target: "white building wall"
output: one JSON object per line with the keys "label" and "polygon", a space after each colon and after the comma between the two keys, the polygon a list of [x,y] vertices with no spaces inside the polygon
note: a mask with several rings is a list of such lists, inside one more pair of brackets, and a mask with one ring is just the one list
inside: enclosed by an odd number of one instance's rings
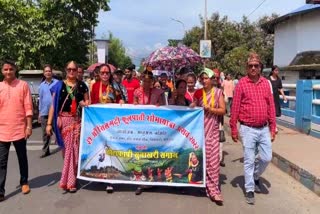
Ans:
{"label": "white building wall", "polygon": [[283,79],[282,82],[284,84],[296,84],[296,83],[299,78],[299,71],[281,71],[279,75],[280,75],[281,78],[284,77],[284,81]]}
{"label": "white building wall", "polygon": [[276,26],[275,31],[274,59],[274,63],[280,67],[289,65],[298,52],[311,51],[315,50],[320,51],[320,44],[319,40],[320,36],[320,12],[319,10],[307,14],[294,17],[286,21],[280,23]]}

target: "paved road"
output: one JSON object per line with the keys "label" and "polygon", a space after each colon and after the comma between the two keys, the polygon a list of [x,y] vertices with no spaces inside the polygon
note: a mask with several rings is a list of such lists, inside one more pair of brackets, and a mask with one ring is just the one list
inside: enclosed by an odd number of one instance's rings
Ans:
{"label": "paved road", "polygon": [[287,175],[282,172],[272,165],[268,168],[263,178],[264,187],[264,194],[256,195],[256,205],[252,206],[245,203],[242,190],[243,182],[241,157],[242,157],[240,144],[226,143],[225,145],[226,161],[227,167],[221,169],[221,174],[222,190],[225,200],[224,206],[220,207],[211,202],[200,192],[196,189],[188,189],[186,194],[181,194],[178,190],[171,188],[157,188],[149,192],[146,192],[139,196],[134,195],[134,186],[121,185],[115,186],[116,193],[108,194],[104,191],[105,184],[95,183],[89,184],[85,182],[81,182],[82,188],[75,194],[64,193],[58,188],[58,184],[62,163],[62,159],[60,153],[56,153],[45,159],[39,159],[40,151],[41,147],[40,143],[40,130],[36,129],[32,138],[32,145],[28,147],[29,151],[30,185],[33,191],[28,195],[22,195],[17,187],[19,178],[17,160],[14,152],[10,152],[9,165],[6,188],[7,194],[7,200],[0,203],[0,213],[4,214],[33,213],[31,214],[44,213],[57,213],[61,214],[68,213],[141,213],[150,213],[154,214],[173,213],[185,214],[202,213],[234,213],[289,214],[294,213],[301,214],[305,213],[320,214],[320,198]]}

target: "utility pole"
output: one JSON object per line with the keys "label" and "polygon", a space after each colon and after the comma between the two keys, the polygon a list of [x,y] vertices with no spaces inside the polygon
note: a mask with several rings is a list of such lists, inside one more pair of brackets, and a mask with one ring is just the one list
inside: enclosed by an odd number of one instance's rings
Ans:
{"label": "utility pole", "polygon": [[[205,4],[204,19],[204,40],[207,40],[207,0],[205,0]],[[202,69],[205,69],[206,65],[205,59],[204,61],[203,66],[204,68]]]}
{"label": "utility pole", "polygon": [[204,20],[204,40],[207,40],[207,0],[205,0],[205,5]]}

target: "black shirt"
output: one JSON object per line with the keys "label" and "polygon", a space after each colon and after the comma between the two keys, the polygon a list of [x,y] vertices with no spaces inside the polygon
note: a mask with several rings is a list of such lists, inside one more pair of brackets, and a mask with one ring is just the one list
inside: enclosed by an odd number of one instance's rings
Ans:
{"label": "black shirt", "polygon": [[[84,94],[88,92],[88,88],[84,82],[82,81],[77,81],[75,88],[72,93],[76,100],[77,105],[77,109],[79,106],[79,102],[83,100],[84,100]],[[59,108],[60,110],[68,94],[65,82],[63,82],[59,99]],[[70,96],[70,94],[63,107],[62,112],[70,112],[71,110],[72,100]]]}

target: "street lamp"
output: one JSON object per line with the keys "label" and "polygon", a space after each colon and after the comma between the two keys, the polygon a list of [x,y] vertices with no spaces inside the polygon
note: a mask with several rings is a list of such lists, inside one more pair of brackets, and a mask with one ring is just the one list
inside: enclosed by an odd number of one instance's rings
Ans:
{"label": "street lamp", "polygon": [[179,23],[182,25],[182,26],[185,34],[186,30],[185,26],[183,22],[177,19],[171,18],[171,20]]}
{"label": "street lamp", "polygon": [[[183,38],[186,33],[186,29],[185,26],[183,22],[177,19],[171,18],[171,20],[177,22],[182,25],[183,31]],[[182,40],[184,39],[180,40],[178,43],[178,46],[182,46],[183,44]]]}

